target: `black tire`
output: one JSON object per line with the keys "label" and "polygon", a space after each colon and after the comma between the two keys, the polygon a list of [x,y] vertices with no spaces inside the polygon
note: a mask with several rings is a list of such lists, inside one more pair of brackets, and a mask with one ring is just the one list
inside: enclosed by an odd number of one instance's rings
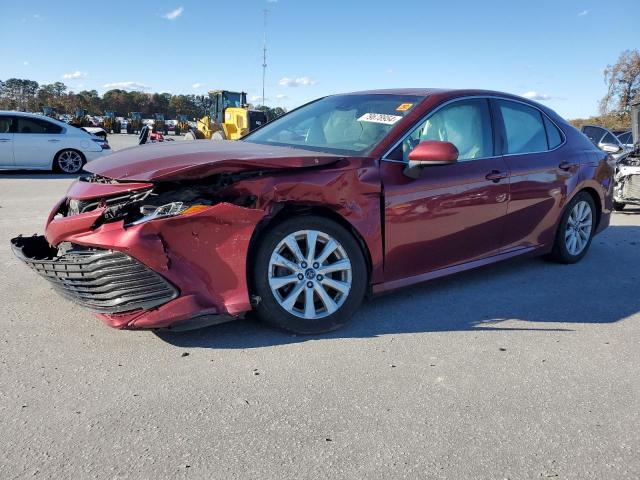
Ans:
{"label": "black tire", "polygon": [[[285,220],[270,227],[258,242],[253,269],[249,273],[252,292],[261,298],[254,310],[259,320],[277,328],[300,334],[318,334],[335,330],[345,325],[358,308],[364,298],[368,284],[367,265],[361,248],[352,234],[336,222],[324,217],[323,216],[299,216]],[[336,240],[342,247],[351,264],[351,287],[346,297],[334,313],[320,318],[306,319],[293,314],[281,306],[271,289],[268,278],[271,255],[281,241],[289,235],[302,230],[315,230],[325,234]],[[319,306],[322,304],[317,296]],[[302,289],[300,295],[304,297]]]}
{"label": "black tire", "polygon": [[[552,251],[549,258],[559,263],[570,264],[580,261],[586,254],[590,247],[596,225],[597,214],[593,198],[586,192],[580,192],[568,203],[561,217],[557,230]],[[578,203],[584,201],[590,206],[591,210],[592,223],[591,228],[587,242],[583,249],[578,253],[574,255],[568,250],[565,239],[567,234],[567,230],[569,222],[569,218],[573,209]]]}
{"label": "black tire", "polygon": [[[80,152],[76,150],[72,149],[64,149],[57,153],[54,159],[53,166],[54,171],[59,173],[68,174],[76,174],[82,171],[83,167],[86,163],[86,159],[84,155]],[[64,155],[72,154],[75,158],[76,156],[80,159],[80,163],[78,167],[72,170],[68,168],[61,166]]]}
{"label": "black tire", "polygon": [[622,211],[625,207],[626,204],[614,201],[613,204],[614,210],[617,211]]}

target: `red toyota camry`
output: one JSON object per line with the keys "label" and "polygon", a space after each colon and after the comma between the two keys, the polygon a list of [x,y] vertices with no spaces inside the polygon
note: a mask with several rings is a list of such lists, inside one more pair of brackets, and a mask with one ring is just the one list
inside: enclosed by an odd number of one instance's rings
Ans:
{"label": "red toyota camry", "polygon": [[14,254],[53,284],[60,293],[97,313],[108,325],[118,328],[188,328],[222,322],[253,311],[268,324],[299,333],[318,333],[341,327],[351,316],[365,297],[521,255],[548,255],[562,263],[578,262],[587,252],[593,236],[608,226],[612,207],[612,160],[550,109],[528,100],[495,91],[399,89],[333,95],[311,102],[258,129],[239,141],[200,141],[150,145],[127,149],[96,161],[85,167],[93,175],[78,179],[50,213],[44,236],[18,237],[12,240]]}

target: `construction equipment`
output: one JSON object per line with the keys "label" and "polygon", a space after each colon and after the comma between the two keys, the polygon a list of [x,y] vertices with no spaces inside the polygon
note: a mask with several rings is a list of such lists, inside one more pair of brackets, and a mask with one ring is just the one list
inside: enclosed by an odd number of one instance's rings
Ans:
{"label": "construction equipment", "polygon": [[106,111],[105,116],[103,122],[103,128],[109,133],[121,133],[121,122],[117,120],[115,112],[110,111]]}
{"label": "construction equipment", "polygon": [[164,114],[159,113],[155,113],[154,116],[154,121],[153,128],[154,132],[164,133],[162,134],[167,135],[168,135],[168,127],[165,120]]}
{"label": "construction equipment", "polygon": [[76,109],[73,117],[69,123],[71,125],[79,128],[93,126],[87,119],[87,114],[86,110],[82,109]]}
{"label": "construction equipment", "polygon": [[134,133],[137,134],[140,132],[143,126],[142,123],[142,116],[140,112],[131,112],[128,119],[127,123],[127,127],[126,129],[128,134]]}
{"label": "construction equipment", "polygon": [[43,114],[48,117],[52,118],[57,119],[57,115],[56,111],[53,107],[47,106],[43,106],[42,109]]}
{"label": "construction equipment", "polygon": [[189,130],[189,124],[187,115],[178,115],[177,118],[178,121],[175,127],[174,131],[175,135],[179,135],[183,133],[187,133]]}
{"label": "construction equipment", "polygon": [[207,115],[197,121],[197,127],[194,132],[190,131],[184,138],[189,139],[238,140],[251,131],[261,126],[267,122],[266,114],[261,111],[249,109],[246,99],[246,93],[221,90],[209,91],[210,108]]}

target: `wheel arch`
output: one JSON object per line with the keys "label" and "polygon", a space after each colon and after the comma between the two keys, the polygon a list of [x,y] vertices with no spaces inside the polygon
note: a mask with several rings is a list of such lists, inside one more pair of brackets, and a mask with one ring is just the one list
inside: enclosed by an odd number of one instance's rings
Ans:
{"label": "wheel arch", "polygon": [[82,158],[83,163],[83,167],[87,162],[87,159],[85,154],[79,149],[74,147],[64,147],[66,148],[62,148],[55,153],[51,161],[51,171],[55,171],[57,167],[56,164],[58,157],[62,152],[70,150],[79,153]]}
{"label": "wheel arch", "polygon": [[255,228],[250,241],[247,254],[246,273],[248,281],[248,285],[252,288],[251,281],[252,276],[250,270],[255,263],[255,258],[258,248],[259,243],[268,230],[281,222],[295,216],[314,215],[324,217],[331,220],[345,228],[355,239],[363,254],[367,268],[367,280],[368,290],[371,286],[371,281],[373,264],[371,254],[364,238],[358,230],[346,219],[334,210],[326,206],[313,206],[294,203],[284,203],[278,205],[277,213],[273,215],[265,217]]}

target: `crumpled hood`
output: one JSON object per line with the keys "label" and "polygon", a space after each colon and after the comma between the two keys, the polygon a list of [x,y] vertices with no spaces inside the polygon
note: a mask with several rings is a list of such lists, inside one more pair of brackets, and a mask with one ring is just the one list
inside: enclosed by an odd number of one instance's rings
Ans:
{"label": "crumpled hood", "polygon": [[336,162],[341,156],[287,147],[269,146],[240,141],[215,141],[199,140],[168,142],[138,146],[119,151],[86,164],[85,170],[111,179],[134,181],[171,181],[203,178],[218,173],[231,173],[252,170],[268,170],[315,167]]}

